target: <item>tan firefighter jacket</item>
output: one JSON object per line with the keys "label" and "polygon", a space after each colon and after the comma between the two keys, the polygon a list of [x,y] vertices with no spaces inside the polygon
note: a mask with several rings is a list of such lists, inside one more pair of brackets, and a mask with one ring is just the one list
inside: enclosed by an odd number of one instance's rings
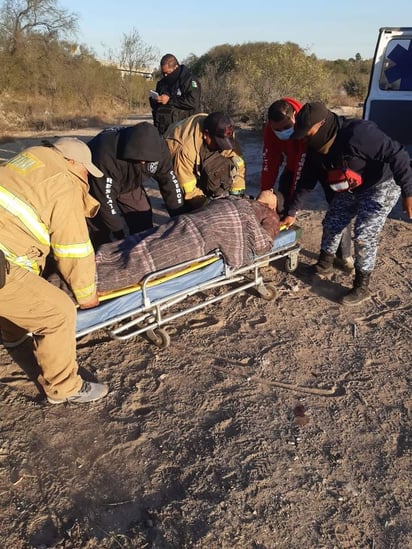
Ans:
{"label": "tan firefighter jacket", "polygon": [[70,286],[79,304],[87,303],[96,292],[94,251],[90,241],[85,217],[91,217],[97,213],[99,205],[88,193],[88,184],[70,170],[70,165],[59,151],[49,147],[37,146],[26,149],[0,166],[0,247],[9,262],[26,269],[36,274],[41,274],[44,268],[47,255],[51,251],[65,280]]}
{"label": "tan firefighter jacket", "polygon": [[[200,150],[203,143],[203,121],[208,115],[203,113],[194,115],[170,126],[164,136],[173,159],[175,173],[186,198],[192,194],[196,189],[197,181],[201,171],[201,163]],[[232,158],[233,162],[237,169],[230,192],[232,194],[243,194],[245,190],[245,166],[243,158],[235,150],[226,150],[219,153],[229,158]]]}

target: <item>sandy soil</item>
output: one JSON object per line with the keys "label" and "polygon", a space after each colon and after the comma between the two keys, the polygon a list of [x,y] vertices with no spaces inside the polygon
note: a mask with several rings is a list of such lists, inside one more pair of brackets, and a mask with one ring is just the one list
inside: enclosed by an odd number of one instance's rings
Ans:
{"label": "sandy soil", "polygon": [[[372,284],[374,299],[349,310],[338,305],[337,298],[352,283],[349,276],[339,273],[322,280],[309,274],[318,252],[325,205],[320,188],[313,192],[300,218],[302,251],[297,272],[285,273],[282,263],[263,269],[265,279],[278,287],[278,297],[269,303],[250,290],[182,318],[168,328],[173,344],[162,351],[142,337],[123,342],[111,340],[103,330],[78,341],[79,361],[83,374],[109,383],[111,392],[104,401],[82,406],[48,406],[34,383],[35,367],[29,343],[11,352],[0,346],[1,379],[0,484],[1,525],[0,547],[19,549],[33,548],[250,549],[373,549],[411,548],[411,467],[410,426],[412,403],[410,392],[411,290],[411,226],[397,206],[388,220],[380,244],[378,261]],[[256,192],[259,180],[261,137],[245,128],[239,133],[248,166],[249,193]],[[329,389],[338,384],[338,396],[312,394],[296,388]],[[6,158],[16,145],[0,145],[0,151]],[[194,303],[206,298],[204,294],[189,298]],[[290,383],[290,388],[278,388],[274,382]],[[164,215],[158,200],[158,220]],[[22,137],[17,146],[29,143]]]}

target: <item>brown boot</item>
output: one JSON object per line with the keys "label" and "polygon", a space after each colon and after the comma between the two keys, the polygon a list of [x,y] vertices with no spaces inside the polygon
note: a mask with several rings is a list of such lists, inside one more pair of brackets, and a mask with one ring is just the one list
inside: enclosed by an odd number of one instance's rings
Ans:
{"label": "brown boot", "polygon": [[341,298],[340,303],[347,306],[351,306],[359,304],[364,301],[371,297],[371,293],[368,288],[370,280],[371,272],[355,271],[355,277],[353,287],[346,295]]}
{"label": "brown boot", "polygon": [[334,267],[341,270],[342,271],[346,274],[352,274],[354,271],[354,262],[353,258],[349,256],[350,257],[339,258],[341,257],[336,257],[334,260]]}

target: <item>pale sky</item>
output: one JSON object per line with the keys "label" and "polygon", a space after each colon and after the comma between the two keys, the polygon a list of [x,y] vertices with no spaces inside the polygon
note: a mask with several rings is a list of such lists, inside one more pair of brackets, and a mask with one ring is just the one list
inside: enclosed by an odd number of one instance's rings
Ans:
{"label": "pale sky", "polygon": [[192,53],[199,57],[215,46],[227,43],[232,45],[250,42],[293,42],[319,58],[333,59],[354,57],[359,52],[364,59],[373,58],[379,27],[403,27],[412,26],[412,0],[398,0],[391,2],[380,0],[348,0],[344,2],[332,0],[281,0],[180,0],[171,2],[124,0],[105,2],[101,0],[58,0],[58,5],[79,16],[80,31],[77,40],[91,48],[100,58],[110,49],[118,51],[124,34],[129,34],[135,27],[144,43],[158,50],[160,58],[164,53],[174,53],[180,62]]}

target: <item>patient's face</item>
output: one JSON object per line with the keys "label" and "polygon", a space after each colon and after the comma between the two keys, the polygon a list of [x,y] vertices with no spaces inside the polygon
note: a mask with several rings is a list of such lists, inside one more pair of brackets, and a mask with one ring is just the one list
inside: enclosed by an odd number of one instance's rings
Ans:
{"label": "patient's face", "polygon": [[257,201],[262,203],[269,207],[272,210],[276,211],[277,203],[277,198],[275,194],[270,190],[265,190],[267,191],[262,191],[257,198]]}

